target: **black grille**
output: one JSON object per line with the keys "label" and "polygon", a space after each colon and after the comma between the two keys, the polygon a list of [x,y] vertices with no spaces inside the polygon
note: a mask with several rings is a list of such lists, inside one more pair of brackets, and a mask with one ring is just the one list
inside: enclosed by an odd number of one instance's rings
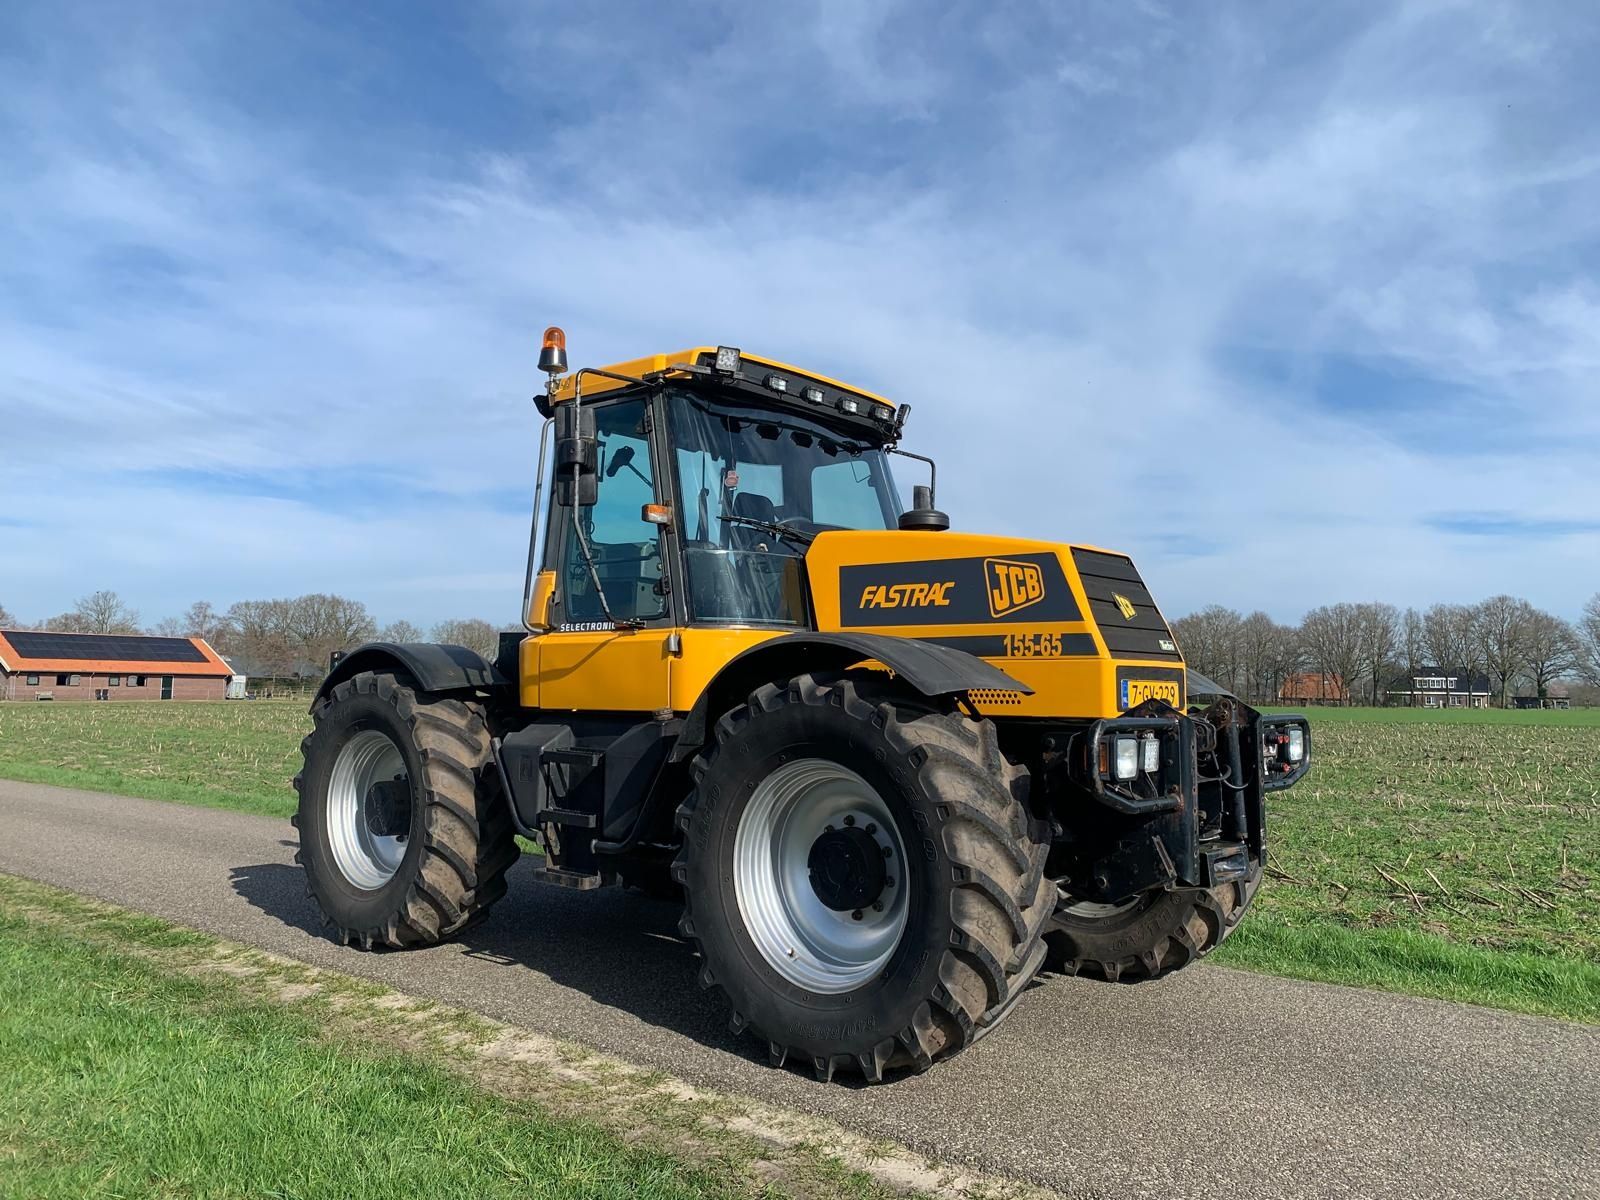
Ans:
{"label": "black grille", "polygon": [[[1094,617],[1112,657],[1180,660],[1171,632],[1135,567],[1128,557],[1075,548],[1072,554]],[[1124,614],[1116,599],[1117,594],[1126,599],[1134,609],[1131,619]]]}
{"label": "black grille", "polygon": [[189,639],[132,635],[92,634],[64,634],[41,632],[8,632],[5,637],[24,659],[54,659],[120,661],[157,661],[177,663],[208,663],[206,656]]}

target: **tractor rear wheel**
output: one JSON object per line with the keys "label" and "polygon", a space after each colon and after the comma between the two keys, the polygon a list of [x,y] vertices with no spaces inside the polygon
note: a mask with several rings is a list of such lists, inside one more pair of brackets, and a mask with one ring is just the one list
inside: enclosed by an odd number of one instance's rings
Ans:
{"label": "tractor rear wheel", "polygon": [[490,757],[489,733],[480,707],[468,701],[422,695],[393,674],[363,672],[338,685],[313,706],[314,730],[301,742],[305,765],[294,781],[300,802],[293,822],[301,834],[296,859],[306,870],[310,893],[345,944],[399,948],[434,943],[478,921],[505,892],[505,873],[519,855],[506,804],[485,769]]}
{"label": "tractor rear wheel", "polygon": [[687,895],[681,929],[703,956],[701,985],[720,990],[732,1005],[734,1031],[749,1027],[767,1042],[773,1063],[799,1058],[825,1080],[844,1066],[875,1082],[896,1066],[920,1070],[963,1049],[999,1023],[1044,961],[1043,929],[1054,908],[1055,886],[1043,873],[1047,829],[1028,812],[1028,774],[1001,754],[995,728],[862,676],[800,676],[784,686],[765,685],[717,723],[714,746],[697,766],[695,790],[678,812],[685,842],[673,872]]}
{"label": "tractor rear wheel", "polygon": [[1260,881],[1260,866],[1253,863],[1248,877],[1211,888],[1156,889],[1116,906],[1062,899],[1045,937],[1050,949],[1050,968],[1069,974],[1083,974],[1117,982],[1140,982],[1165,976],[1207,955],[1234,930],[1254,897]]}

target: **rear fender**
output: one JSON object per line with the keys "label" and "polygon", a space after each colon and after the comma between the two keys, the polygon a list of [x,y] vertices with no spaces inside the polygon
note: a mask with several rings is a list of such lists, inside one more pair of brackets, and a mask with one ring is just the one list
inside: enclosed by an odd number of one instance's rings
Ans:
{"label": "rear fender", "polygon": [[474,651],[462,646],[419,643],[367,643],[338,658],[320,686],[313,701],[319,701],[340,683],[365,671],[398,673],[410,676],[421,690],[434,693],[460,691],[490,691],[510,688],[511,684],[501,672]]}

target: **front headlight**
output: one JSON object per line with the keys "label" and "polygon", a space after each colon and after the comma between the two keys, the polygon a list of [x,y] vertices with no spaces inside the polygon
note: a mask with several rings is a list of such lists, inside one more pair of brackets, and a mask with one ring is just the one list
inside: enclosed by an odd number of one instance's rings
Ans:
{"label": "front headlight", "polygon": [[1116,737],[1114,744],[1115,778],[1122,781],[1133,780],[1139,772],[1139,742],[1134,736]]}
{"label": "front headlight", "polygon": [[1160,741],[1153,735],[1147,734],[1141,738],[1141,768],[1146,773],[1154,773],[1160,769]]}
{"label": "front headlight", "polygon": [[1303,761],[1305,753],[1305,743],[1304,730],[1299,727],[1291,727],[1287,732],[1287,758],[1290,763],[1298,763]]}

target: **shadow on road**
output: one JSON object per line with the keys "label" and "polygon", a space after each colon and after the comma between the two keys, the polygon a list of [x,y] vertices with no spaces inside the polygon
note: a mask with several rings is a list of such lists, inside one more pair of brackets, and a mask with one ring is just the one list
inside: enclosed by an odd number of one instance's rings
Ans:
{"label": "shadow on road", "polygon": [[[698,961],[676,930],[680,906],[619,888],[583,893],[537,883],[528,878],[529,859],[511,869],[508,895],[495,905],[486,921],[437,948],[399,952],[426,961],[435,954],[450,956],[461,946],[472,959],[493,965],[512,977],[485,979],[502,1017],[537,1026],[546,1024],[534,1013],[519,1013],[503,998],[515,995],[515,972],[535,972],[651,1025],[671,1030],[710,1048],[728,1051],[746,1059],[765,1061],[754,1038],[730,1034],[724,1004],[707,996],[697,982]],[[328,937],[319,908],[308,895],[302,869],[278,862],[232,868],[230,881],[237,894],[254,907],[286,925],[318,937]],[[351,948],[343,952],[354,955],[365,953]]]}

